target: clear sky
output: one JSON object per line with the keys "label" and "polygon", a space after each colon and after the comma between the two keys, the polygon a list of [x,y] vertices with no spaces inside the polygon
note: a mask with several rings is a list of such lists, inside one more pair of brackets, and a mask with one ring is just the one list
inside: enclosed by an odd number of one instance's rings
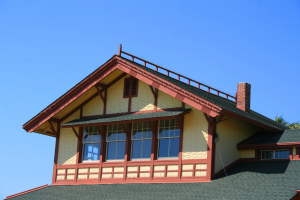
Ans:
{"label": "clear sky", "polygon": [[247,82],[252,85],[251,102],[252,109],[272,119],[277,115],[283,115],[290,122],[300,121],[299,89],[300,85],[299,76],[300,68],[300,1],[264,0],[242,1],[90,1],[46,1],[0,0],[0,48],[1,86],[0,123],[2,138],[0,142],[1,154],[0,177],[0,198],[46,184],[51,184],[54,154],[55,138],[33,133],[26,133],[21,126],[119,51],[118,47],[121,42],[125,51],[230,94],[235,95],[238,82]]}

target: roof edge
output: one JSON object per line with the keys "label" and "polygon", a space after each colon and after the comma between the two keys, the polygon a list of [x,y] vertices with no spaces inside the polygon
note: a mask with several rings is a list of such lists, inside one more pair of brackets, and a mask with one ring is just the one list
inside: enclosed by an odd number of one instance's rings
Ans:
{"label": "roof edge", "polygon": [[31,193],[29,192],[37,191],[37,190],[45,188],[49,186],[47,183],[46,185],[45,185],[38,187],[28,190],[27,190],[23,192],[18,193],[13,195],[7,196],[4,200],[10,199],[15,197],[20,196],[24,194]]}

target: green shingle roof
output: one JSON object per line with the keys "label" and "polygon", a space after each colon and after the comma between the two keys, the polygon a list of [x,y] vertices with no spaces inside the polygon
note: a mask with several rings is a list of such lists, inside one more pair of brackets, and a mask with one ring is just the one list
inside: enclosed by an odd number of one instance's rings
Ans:
{"label": "green shingle roof", "polygon": [[136,114],[132,114],[117,116],[105,117],[97,118],[79,119],[73,120],[64,124],[60,125],[63,126],[81,125],[90,124],[97,124],[104,123],[102,124],[113,122],[118,122],[136,120],[147,119],[151,120],[151,119],[168,117],[177,116],[186,112],[190,111],[190,109],[183,109],[179,110],[167,111],[158,112],[146,113]]}
{"label": "green shingle roof", "polygon": [[228,177],[224,175],[211,182],[195,183],[186,183],[134,184],[82,185],[66,186],[51,186],[13,198],[14,200],[23,199],[28,199],[32,200],[41,199],[46,200],[55,199],[59,200],[70,199],[74,200],[78,199],[82,200],[87,199],[91,200],[98,199],[150,199],[181,199],[226,200],[270,200],[286,200],[290,199],[296,194],[296,190],[300,188],[300,161],[271,161],[268,162],[240,163],[233,168],[227,171]]}
{"label": "green shingle roof", "polygon": [[280,133],[270,133],[272,132],[264,133],[258,133],[254,135],[239,143],[238,146],[248,145],[265,144],[287,143],[292,142],[300,142],[300,129],[296,130],[287,129]]}
{"label": "green shingle roof", "polygon": [[285,127],[271,119],[268,118],[252,110],[249,111],[251,112],[246,112],[236,107],[236,103],[216,95],[195,87],[187,84],[183,82],[177,80],[173,78],[151,69],[140,64],[123,57],[120,57],[130,63],[135,65],[151,73],[172,83],[173,84],[190,92],[197,96],[202,98],[226,110],[245,117],[256,121],[277,129],[284,130]]}

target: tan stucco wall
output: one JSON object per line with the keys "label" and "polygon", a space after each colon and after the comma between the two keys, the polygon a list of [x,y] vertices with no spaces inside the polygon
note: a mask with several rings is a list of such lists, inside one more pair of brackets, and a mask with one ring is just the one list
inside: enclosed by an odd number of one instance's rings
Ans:
{"label": "tan stucco wall", "polygon": [[179,100],[161,91],[158,91],[157,108],[159,109],[172,108],[176,107],[180,107],[182,106],[182,102]]}
{"label": "tan stucco wall", "polygon": [[202,112],[186,104],[185,108],[190,108],[192,109],[190,113],[186,114],[184,117],[184,121],[183,142],[182,155],[182,159],[206,159],[207,157],[207,148],[208,132],[207,134],[208,127],[207,122]]}
{"label": "tan stucco wall", "polygon": [[[103,114],[104,103],[103,102],[99,95],[96,96],[96,97],[89,102],[84,106],[83,105],[83,110],[82,115],[84,116],[101,115]],[[104,92],[102,94],[104,97]]]}
{"label": "tan stucco wall", "polygon": [[126,76],[118,81],[110,87],[108,88],[107,95],[107,111],[106,109],[107,114],[121,113],[128,112],[128,98],[123,98],[124,80],[124,78],[129,77],[129,75],[126,75]]}
{"label": "tan stucco wall", "polygon": [[240,152],[240,158],[255,158],[255,150],[253,149],[249,150],[242,150],[238,151]]}
{"label": "tan stucco wall", "polygon": [[133,97],[131,101],[131,112],[142,111],[150,110],[154,110],[154,97],[150,89],[149,85],[140,80],[139,79],[138,88],[138,97]]}
{"label": "tan stucco wall", "polygon": [[[59,148],[58,155],[58,159],[57,163],[58,165],[69,164],[76,164],[76,158],[77,148],[77,144],[78,140],[73,131],[71,128],[60,128]],[[79,119],[80,115],[80,111],[77,111],[72,115],[62,122],[62,124],[63,124],[70,121],[75,119]],[[77,128],[75,128],[78,134],[79,130],[78,128]]]}
{"label": "tan stucco wall", "polygon": [[[241,141],[249,137],[260,130],[260,128],[250,124],[234,118],[232,118],[228,120],[223,122],[220,122],[217,126],[216,132],[217,132],[219,136],[219,140],[216,144],[215,161],[215,172],[217,172],[221,170],[222,169],[222,165],[219,153],[220,152],[224,167],[225,167],[234,162],[240,158],[239,152],[236,147],[237,144]],[[226,118],[228,117],[224,117],[224,119]]]}

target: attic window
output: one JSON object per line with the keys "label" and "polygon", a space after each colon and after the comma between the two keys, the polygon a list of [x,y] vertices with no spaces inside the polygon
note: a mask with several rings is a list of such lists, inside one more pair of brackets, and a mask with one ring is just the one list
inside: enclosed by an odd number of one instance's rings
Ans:
{"label": "attic window", "polygon": [[126,98],[133,97],[137,97],[138,91],[138,79],[132,77],[130,78],[126,78],[124,81],[124,88],[123,97]]}
{"label": "attic window", "polygon": [[262,150],[260,151],[261,155],[260,159],[263,160],[281,159],[289,159],[289,157],[290,151],[287,149],[280,149],[278,150]]}

